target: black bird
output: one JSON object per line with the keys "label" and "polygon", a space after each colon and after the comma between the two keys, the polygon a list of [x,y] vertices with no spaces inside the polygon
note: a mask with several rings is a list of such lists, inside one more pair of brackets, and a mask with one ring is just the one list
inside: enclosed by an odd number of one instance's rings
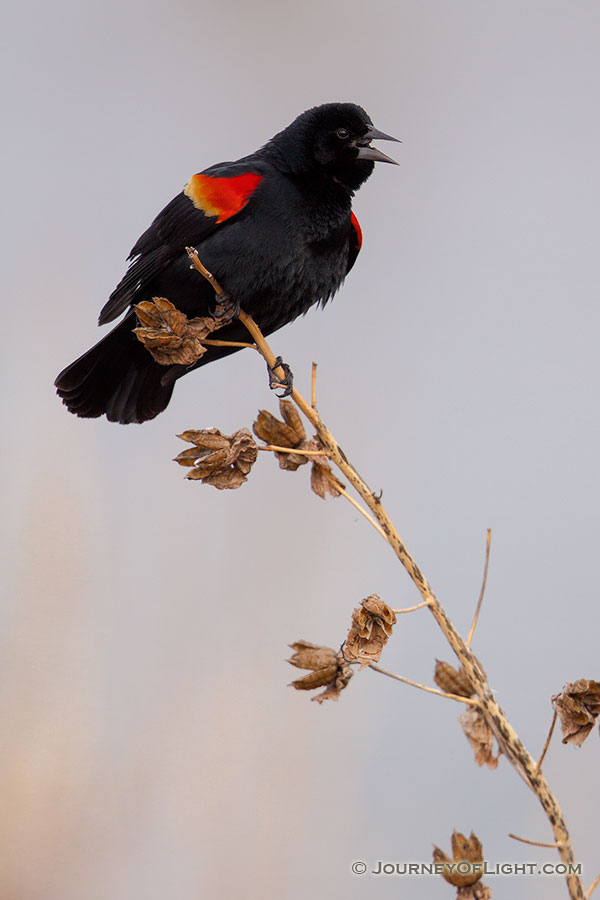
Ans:
{"label": "black bird", "polygon": [[[258,151],[239,160],[217,164],[193,176],[182,192],[165,207],[132,248],[129,268],[100,313],[99,325],[110,322],[127,310],[121,322],[95,346],[60,373],[54,385],[68,410],[81,417],[107,416],[108,420],[124,423],[141,422],[153,418],[167,407],[176,380],[191,370],[234,351],[228,348],[210,347],[195,366],[159,365],[132,332],[138,322],[132,305],[157,296],[165,297],[190,317],[209,315],[216,298],[208,282],[191,268],[185,246],[196,246],[201,260],[235,302],[255,320],[265,335],[277,330],[319,302],[325,304],[335,293],[354,264],[361,246],[361,230],[351,208],[352,195],[372,173],[375,161],[395,162],[370,144],[373,139],[397,140],[375,129],[365,110],[351,103],[330,103],[308,109]],[[218,331],[219,340],[248,341],[248,335],[242,323],[235,319]]]}

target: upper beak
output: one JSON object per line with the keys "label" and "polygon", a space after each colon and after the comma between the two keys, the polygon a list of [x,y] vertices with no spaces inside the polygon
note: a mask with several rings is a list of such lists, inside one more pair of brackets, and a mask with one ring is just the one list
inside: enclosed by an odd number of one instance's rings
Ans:
{"label": "upper beak", "polygon": [[397,142],[402,142],[397,139],[377,129],[371,125],[358,146],[358,158],[376,161],[380,161],[398,165],[397,161],[388,156],[377,148],[369,146],[370,142],[375,139],[380,140],[387,140]]}

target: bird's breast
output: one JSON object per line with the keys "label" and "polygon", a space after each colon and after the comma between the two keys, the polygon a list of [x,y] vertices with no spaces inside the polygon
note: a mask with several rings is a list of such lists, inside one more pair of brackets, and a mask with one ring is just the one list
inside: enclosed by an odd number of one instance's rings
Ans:
{"label": "bird's breast", "polygon": [[[266,177],[249,204],[237,215],[204,240],[198,248],[200,258],[229,294],[253,317],[264,331],[270,332],[290,322],[319,302],[325,303],[338,289],[343,281],[348,267],[350,216],[349,204],[328,203],[315,196],[307,198],[292,185],[282,183],[270,184]],[[186,305],[194,301],[189,289],[195,293],[195,283],[182,273],[186,280]],[[198,287],[204,296],[207,289]],[[183,261],[189,271],[188,259]]]}

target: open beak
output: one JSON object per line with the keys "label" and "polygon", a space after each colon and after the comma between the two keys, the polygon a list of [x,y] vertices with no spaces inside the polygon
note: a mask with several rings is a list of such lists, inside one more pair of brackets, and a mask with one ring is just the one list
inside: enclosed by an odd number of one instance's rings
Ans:
{"label": "open beak", "polygon": [[378,149],[370,146],[371,140],[387,140],[397,142],[402,142],[397,139],[377,129],[371,125],[368,130],[361,140],[361,143],[357,145],[358,149],[358,158],[374,161],[380,161],[398,165],[397,161],[388,156]]}

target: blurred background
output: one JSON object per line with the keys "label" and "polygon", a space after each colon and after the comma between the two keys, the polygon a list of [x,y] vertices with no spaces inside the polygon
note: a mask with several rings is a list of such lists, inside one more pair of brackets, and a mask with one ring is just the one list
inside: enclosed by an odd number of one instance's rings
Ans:
{"label": "blurred background", "polygon": [[[0,615],[0,897],[18,900],[108,900],[247,897],[448,898],[454,893],[439,877],[352,876],[351,863],[428,861],[433,841],[448,850],[452,828],[478,833],[488,861],[555,861],[556,853],[509,840],[509,830],[539,841],[553,840],[539,804],[504,760],[495,772],[477,769],[457,721],[459,707],[367,671],[357,674],[338,702],[319,705],[286,685],[301,673],[284,662],[298,638],[337,647],[345,636],[353,607],[372,591],[397,608],[420,599],[388,547],[345,500],[320,500],[308,490],[308,468],[288,474],[263,453],[246,486],[228,494],[186,480],[171,458],[184,447],[175,434],[216,424],[226,433],[252,422],[258,408],[276,409],[261,360],[246,352],[183,379],[166,413],[141,427],[71,417],[53,392],[55,374],[98,339],[97,314],[124,271],[126,254],[140,233],[196,171],[252,151],[309,106],[334,99],[361,103],[378,127],[404,140],[393,148],[401,167],[379,166],[354,203],[365,237],[358,264],[334,302],[273,336],[272,347],[292,366],[299,389],[309,393],[311,360],[319,361],[318,407],[342,446],[383,502],[455,624],[466,634],[480,587],[487,526],[493,530],[488,587],[474,645],[507,716],[536,757],[551,720],[550,696],[570,680],[598,677],[599,390],[598,213],[600,198],[600,11],[593,1],[483,4],[477,0],[272,2],[106,1],[100,4],[34,2],[5,8],[2,40],[4,337],[2,354],[3,585]],[[544,768],[567,816],[586,885],[597,875],[598,735],[578,750],[553,740]],[[380,662],[387,668],[430,685],[435,657],[453,661],[430,616],[423,610],[402,618]],[[565,897],[562,877],[487,878],[498,898]]]}

